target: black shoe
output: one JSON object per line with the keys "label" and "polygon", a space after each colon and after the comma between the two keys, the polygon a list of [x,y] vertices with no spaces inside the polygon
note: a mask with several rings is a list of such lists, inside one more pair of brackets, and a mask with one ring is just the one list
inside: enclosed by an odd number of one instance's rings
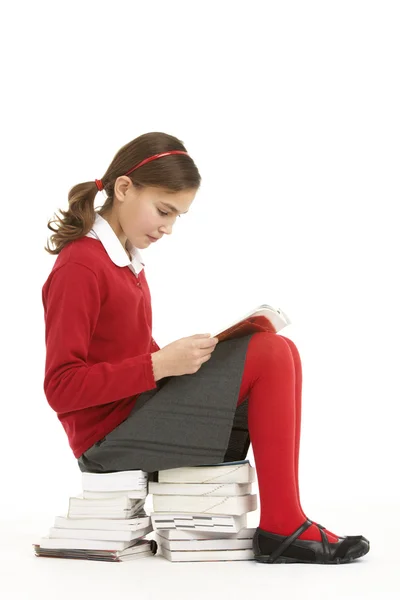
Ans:
{"label": "black shoe", "polygon": [[268,532],[257,527],[253,537],[253,549],[255,560],[265,563],[304,563],[337,564],[348,563],[366,554],[370,548],[369,542],[363,535],[339,537],[339,541],[334,543],[329,542],[324,531],[325,527],[316,524],[320,531],[322,541],[295,539],[300,535],[313,523],[307,519],[295,532],[288,536],[284,536]]}

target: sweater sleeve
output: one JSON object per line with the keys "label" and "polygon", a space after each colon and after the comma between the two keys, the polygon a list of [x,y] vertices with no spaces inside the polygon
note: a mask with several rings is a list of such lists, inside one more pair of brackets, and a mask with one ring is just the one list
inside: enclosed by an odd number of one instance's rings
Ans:
{"label": "sweater sleeve", "polygon": [[90,268],[78,263],[67,263],[53,273],[45,294],[43,290],[43,302],[45,314],[45,338],[46,350],[44,390],[49,405],[59,414],[110,403],[157,387],[150,352],[141,355],[130,357],[118,363],[101,362],[88,366],[87,361],[89,344],[97,323],[101,305],[100,291],[96,275]]}

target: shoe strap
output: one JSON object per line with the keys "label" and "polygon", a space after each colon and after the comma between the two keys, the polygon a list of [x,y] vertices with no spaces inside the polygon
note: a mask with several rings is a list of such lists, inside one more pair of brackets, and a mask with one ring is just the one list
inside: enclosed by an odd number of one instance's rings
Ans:
{"label": "shoe strap", "polygon": [[332,557],[331,556],[331,548],[326,535],[324,531],[325,527],[323,529],[320,525],[316,524],[319,528],[321,536],[323,547],[323,556],[322,558],[328,562],[330,562]]}
{"label": "shoe strap", "polygon": [[307,529],[313,523],[308,518],[298,529],[285,539],[279,547],[275,551],[271,553],[270,558],[271,563],[278,557],[291,545],[293,541]]}

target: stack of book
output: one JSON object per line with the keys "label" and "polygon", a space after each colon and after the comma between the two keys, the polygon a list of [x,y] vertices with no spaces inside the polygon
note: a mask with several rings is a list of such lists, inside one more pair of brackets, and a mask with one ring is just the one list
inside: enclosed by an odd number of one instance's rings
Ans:
{"label": "stack of book", "polygon": [[225,463],[180,468],[158,471],[157,481],[149,481],[148,487],[149,493],[153,495],[153,511],[150,516],[155,533],[159,554],[171,561],[206,561],[255,560],[251,542],[256,528],[247,528],[247,513],[257,509],[257,495],[251,493],[251,488],[256,476],[255,469],[248,460]]}
{"label": "stack of book", "polygon": [[69,499],[67,516],[56,516],[54,524],[47,536],[41,538],[38,543],[33,545],[36,556],[112,561],[120,562],[154,555],[157,550],[157,543],[152,539],[144,539],[153,529],[150,518],[143,509],[148,492],[148,474],[140,470],[102,474],[82,473],[82,493]]}

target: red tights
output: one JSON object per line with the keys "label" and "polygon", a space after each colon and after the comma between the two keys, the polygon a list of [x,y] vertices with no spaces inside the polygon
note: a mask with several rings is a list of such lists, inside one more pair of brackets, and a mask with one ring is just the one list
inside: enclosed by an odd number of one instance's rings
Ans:
{"label": "red tights", "polygon": [[[279,334],[260,332],[252,335],[249,343],[239,397],[238,405],[248,398],[248,426],[253,450],[259,490],[260,504],[260,529],[285,536],[294,532],[307,518],[300,504],[298,478],[298,466],[301,420],[302,370],[299,353],[295,344],[289,339]],[[298,537],[301,539],[321,541],[320,533],[314,521],[311,526]],[[337,542],[337,536],[328,530],[324,530],[330,542]]]}

